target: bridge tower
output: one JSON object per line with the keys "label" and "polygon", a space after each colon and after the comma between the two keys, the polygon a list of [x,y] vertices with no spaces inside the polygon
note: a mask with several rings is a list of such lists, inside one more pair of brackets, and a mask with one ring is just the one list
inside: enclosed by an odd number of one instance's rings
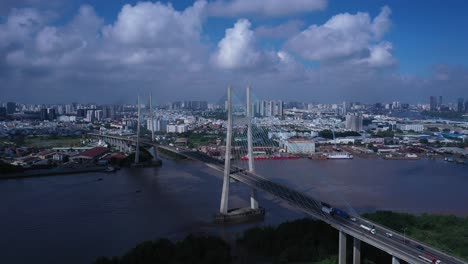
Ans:
{"label": "bridge tower", "polygon": [[[154,116],[152,104],[152,94],[150,91],[149,97],[150,115],[151,133],[151,142],[154,144],[155,139],[154,126]],[[153,144],[153,146],[148,150],[152,156],[153,163],[154,162],[158,162],[158,157],[156,148]]]}
{"label": "bridge tower", "polygon": [[[249,85],[246,90],[246,110],[247,126],[247,130],[248,152],[248,164],[249,172],[254,173],[255,171],[254,162],[253,149],[252,126],[252,113],[251,94],[251,90]],[[258,204],[256,190],[255,188],[251,188],[251,195],[250,199],[251,209],[255,210],[258,209]]]}
{"label": "bridge tower", "polygon": [[140,140],[139,142],[140,134],[140,111],[141,113],[140,106],[140,97],[138,94],[137,101],[137,109],[138,113],[137,128],[136,148],[135,154],[135,158],[134,163],[137,164],[139,163],[139,159],[140,151],[139,146],[140,148]]}
{"label": "bridge tower", "polygon": [[[251,207],[234,209],[229,210],[228,202],[229,198],[229,193],[231,169],[231,152],[233,123],[232,116],[232,91],[231,87],[228,87],[227,96],[227,125],[226,146],[225,157],[224,172],[222,192],[221,197],[220,212],[215,217],[215,222],[221,223],[236,222],[243,222],[258,219],[262,219],[264,216],[265,210],[258,207],[258,203],[256,199],[256,190],[251,188]],[[249,142],[250,142],[248,147],[249,151],[249,172],[254,173],[254,167],[253,158],[252,129],[251,124],[248,125]],[[249,123],[251,123],[250,88],[247,89],[248,95],[247,101],[248,107],[248,115]]]}
{"label": "bridge tower", "polygon": [[224,172],[222,192],[220,208],[220,213],[226,215],[228,212],[228,207],[229,189],[230,179],[231,157],[232,131],[233,122],[232,119],[232,89],[229,85],[227,92],[227,129],[226,140],[225,161]]}

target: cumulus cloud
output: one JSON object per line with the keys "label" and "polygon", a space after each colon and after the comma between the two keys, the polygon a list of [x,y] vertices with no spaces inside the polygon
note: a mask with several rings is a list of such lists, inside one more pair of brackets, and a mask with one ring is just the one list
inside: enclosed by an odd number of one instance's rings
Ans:
{"label": "cumulus cloud", "polygon": [[292,20],[276,26],[258,26],[255,30],[256,37],[257,36],[262,38],[281,39],[286,39],[290,37],[299,33],[300,31],[300,27],[304,26],[304,22],[299,20]]}
{"label": "cumulus cloud", "polygon": [[391,45],[387,42],[384,44],[373,46],[372,43],[380,40],[389,29],[391,22],[389,17],[391,13],[390,8],[385,6],[382,9],[379,15],[372,20],[368,13],[359,12],[356,14],[343,13],[334,16],[322,25],[311,25],[307,29],[292,37],[286,44],[286,48],[306,59],[320,61],[337,60],[351,58],[361,57],[367,53],[374,57],[368,57],[369,64],[375,64],[382,65],[388,63],[380,60],[385,59],[392,60],[389,51],[391,51]]}
{"label": "cumulus cloud", "polygon": [[222,0],[215,0],[217,1],[210,2],[208,6],[208,11],[210,15],[217,16],[228,16],[233,17],[254,15],[258,15],[272,17],[276,17],[285,16],[321,10],[325,9],[327,5],[327,0],[264,0],[260,1],[244,0],[234,0],[230,1]]}
{"label": "cumulus cloud", "polygon": [[226,29],[225,36],[218,44],[218,50],[214,55],[214,61],[217,66],[224,69],[232,69],[248,67],[255,65],[258,62],[260,55],[255,48],[255,38],[254,33],[251,29],[251,23],[246,19],[240,19],[235,24],[233,28]]}
{"label": "cumulus cloud", "polygon": [[34,9],[30,8],[26,8],[24,9],[13,9],[7,19],[5,24],[0,24],[0,47],[4,48],[10,45],[24,44],[26,42],[44,25],[47,19],[45,15]]}
{"label": "cumulus cloud", "polygon": [[[106,24],[91,6],[82,6],[69,21],[52,21],[50,14],[34,8],[14,9],[0,23],[0,78],[2,98],[26,102],[43,103],[51,102],[90,101],[116,103],[132,101],[136,89],[153,91],[159,103],[164,100],[187,99],[216,101],[228,84],[241,88],[251,83],[257,96],[267,98],[326,101],[397,99],[401,95],[408,95],[416,98],[425,93],[441,94],[435,90],[442,86],[451,93],[460,96],[466,94],[467,68],[440,67],[427,79],[410,76],[399,76],[395,70],[397,62],[392,54],[394,45],[383,38],[391,26],[390,9],[386,7],[373,19],[366,13],[336,15],[322,25],[313,25],[302,31],[301,21],[291,20],[275,26],[252,25],[248,19],[240,19],[227,29],[219,43],[211,43],[212,33],[203,31],[206,16],[212,12],[212,2],[197,1],[192,5],[178,11],[172,5],[158,2],[140,2],[122,7],[115,20]],[[279,14],[259,7],[242,10],[247,15],[266,15]],[[271,39],[287,43],[280,49],[273,47],[265,48]],[[273,2],[279,5],[295,5],[295,1]],[[242,1],[222,2],[227,6]],[[255,0],[246,4],[258,5]]]}
{"label": "cumulus cloud", "polygon": [[184,45],[197,40],[201,29],[202,18],[201,15],[204,9],[206,2],[202,1],[196,1],[194,5],[181,12],[177,11],[169,4],[166,5],[159,2],[140,2],[133,6],[128,4],[124,5],[116,21],[113,25],[109,26],[104,29],[105,36],[116,39],[124,44],[134,45],[146,47],[165,46],[163,47],[171,46],[175,44]]}

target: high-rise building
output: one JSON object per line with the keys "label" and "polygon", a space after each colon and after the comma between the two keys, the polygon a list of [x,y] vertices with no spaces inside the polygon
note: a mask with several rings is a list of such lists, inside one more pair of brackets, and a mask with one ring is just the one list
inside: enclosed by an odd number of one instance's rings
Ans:
{"label": "high-rise building", "polygon": [[7,102],[7,114],[14,114],[16,111],[16,103],[12,102]]}
{"label": "high-rise building", "polygon": [[95,110],[94,115],[96,120],[99,121],[103,119],[103,110]]}
{"label": "high-rise building", "polygon": [[468,114],[468,100],[466,100],[464,106],[466,114],[467,112]]}
{"label": "high-rise building", "polygon": [[363,119],[362,115],[358,114],[347,114],[345,123],[346,129],[358,132],[363,130]]}
{"label": "high-rise building", "polygon": [[[437,107],[437,103],[436,98],[435,96],[430,96],[430,111],[436,111]],[[440,100],[441,102],[441,99]]]}
{"label": "high-rise building", "polygon": [[457,112],[464,112],[464,98],[458,98],[457,103]]}
{"label": "high-rise building", "polygon": [[40,119],[43,120],[48,120],[48,117],[47,110],[48,109],[44,108],[40,110]]}
{"label": "high-rise building", "polygon": [[53,108],[47,108],[47,119],[50,120],[55,120],[56,118],[56,110]]}
{"label": "high-rise building", "polygon": [[254,114],[254,116],[261,117],[271,117],[269,116],[282,117],[283,115],[283,105],[284,105],[283,101],[279,100],[277,101],[256,101],[253,106]]}
{"label": "high-rise building", "polygon": [[80,117],[84,117],[82,118],[86,117],[86,109],[77,109],[77,116]]}
{"label": "high-rise building", "polygon": [[86,115],[86,119],[88,122],[92,122],[94,119],[94,110],[87,110]]}
{"label": "high-rise building", "polygon": [[441,107],[442,107],[443,103],[443,97],[441,96],[439,96],[438,106]]}
{"label": "high-rise building", "polygon": [[0,107],[0,117],[5,117],[7,113],[7,109],[4,107]]}
{"label": "high-rise building", "polygon": [[65,105],[65,113],[68,114],[72,113],[73,111],[73,105],[69,104]]}

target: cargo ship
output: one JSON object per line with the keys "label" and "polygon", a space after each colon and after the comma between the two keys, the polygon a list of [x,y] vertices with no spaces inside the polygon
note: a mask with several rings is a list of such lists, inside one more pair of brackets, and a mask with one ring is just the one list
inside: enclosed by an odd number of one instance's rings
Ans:
{"label": "cargo ship", "polygon": [[353,159],[353,155],[352,155],[348,153],[343,152],[341,153],[334,153],[328,154],[327,158],[330,159]]}
{"label": "cargo ship", "polygon": [[[275,155],[271,156],[265,155],[258,156],[254,156],[254,160],[284,160],[297,159],[301,158],[299,156],[291,155]],[[248,160],[248,155],[247,155],[240,158],[241,160],[246,161]]]}
{"label": "cargo ship", "polygon": [[409,153],[403,156],[394,155],[390,154],[383,157],[384,159],[391,160],[417,160],[421,158],[415,154]]}
{"label": "cargo ship", "polygon": [[297,159],[301,158],[299,156],[291,155],[274,155],[270,157],[270,159],[277,160],[292,159]]}
{"label": "cargo ship", "polygon": [[[271,158],[268,156],[254,156],[254,160],[267,160]],[[241,157],[240,159],[244,161],[248,161],[249,157],[248,159],[248,155]]]}

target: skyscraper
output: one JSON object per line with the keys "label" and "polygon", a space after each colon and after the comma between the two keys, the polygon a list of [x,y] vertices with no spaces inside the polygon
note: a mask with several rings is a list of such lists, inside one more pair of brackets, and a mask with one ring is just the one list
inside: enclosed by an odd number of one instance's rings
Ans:
{"label": "skyscraper", "polygon": [[464,98],[458,98],[457,105],[457,112],[464,112]]}
{"label": "skyscraper", "polygon": [[7,102],[7,114],[14,114],[16,111],[16,103],[12,102]]}
{"label": "skyscraper", "polygon": [[[436,111],[437,107],[437,103],[436,98],[435,96],[430,96],[430,111]],[[440,100],[441,102],[441,98],[440,96]]]}
{"label": "skyscraper", "polygon": [[346,129],[353,131],[358,132],[363,130],[363,119],[362,115],[358,114],[347,114],[345,123]]}
{"label": "skyscraper", "polygon": [[443,97],[441,96],[439,96],[438,106],[441,107],[442,107],[443,101]]}

